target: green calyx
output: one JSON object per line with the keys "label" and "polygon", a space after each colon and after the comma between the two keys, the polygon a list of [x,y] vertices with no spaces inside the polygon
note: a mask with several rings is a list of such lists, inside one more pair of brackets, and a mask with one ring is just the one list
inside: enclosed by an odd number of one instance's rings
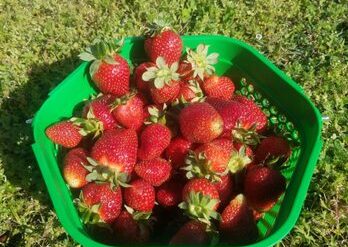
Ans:
{"label": "green calyx", "polygon": [[194,92],[195,96],[190,102],[192,103],[195,102],[203,102],[205,100],[205,96],[199,84],[196,80],[190,80],[189,83],[189,88]]}
{"label": "green calyx", "polygon": [[261,137],[256,131],[256,124],[255,124],[248,129],[243,128],[239,122],[236,127],[232,130],[232,137],[234,141],[244,144],[249,145],[255,146],[259,144],[260,142],[260,137]]}
{"label": "green calyx", "polygon": [[112,103],[110,107],[111,107],[111,111],[112,111],[118,107],[118,106],[127,104],[128,101],[137,94],[137,91],[136,90],[132,90],[131,92],[125,95],[115,99],[113,103]]}
{"label": "green calyx", "polygon": [[219,54],[217,53],[212,53],[208,55],[208,51],[209,45],[199,44],[196,49],[196,51],[191,50],[193,49],[187,48],[186,53],[187,51],[187,60],[191,65],[194,73],[193,76],[196,77],[198,76],[201,80],[203,80],[205,74],[210,75],[212,75],[215,71],[215,69],[213,65],[217,63]]}
{"label": "green calyx", "polygon": [[188,179],[197,178],[205,178],[213,182],[217,182],[221,181],[221,176],[225,175],[225,173],[217,173],[211,170],[211,161],[208,160],[206,156],[203,152],[198,154],[193,151],[189,151],[189,153],[185,161],[186,165],[185,167],[181,168],[182,169],[186,171],[186,176]]}
{"label": "green calyx", "polygon": [[124,206],[128,213],[132,215],[133,219],[138,222],[141,221],[146,221],[150,219],[152,214],[152,212],[149,212],[137,211],[130,207],[126,205],[124,205]]}
{"label": "green calyx", "polygon": [[100,135],[103,131],[104,130],[103,123],[95,118],[91,108],[87,114],[87,119],[82,118],[78,118],[74,117],[69,120],[72,122],[73,122],[73,124],[79,127],[79,132],[82,136],[86,136],[90,134],[93,134],[94,139],[95,138]]}
{"label": "green calyx", "polygon": [[163,57],[158,57],[156,61],[156,66],[147,68],[147,71],[143,73],[142,78],[145,81],[149,81],[153,82],[154,87],[158,89],[162,88],[166,85],[171,85],[173,80],[174,81],[178,81],[179,79],[179,74],[177,73],[178,67],[178,63],[176,62],[169,66],[165,61]]}
{"label": "green calyx", "polygon": [[165,104],[163,104],[162,110],[159,110],[157,107],[153,106],[148,108],[149,116],[145,123],[147,125],[154,123],[159,123],[165,125],[167,121],[166,122],[167,105]]}
{"label": "green calyx", "polygon": [[208,225],[209,227],[211,224],[211,219],[220,220],[220,214],[216,212],[214,208],[218,202],[219,204],[219,200],[215,199],[211,199],[209,196],[205,195],[204,196],[202,192],[190,192],[187,200],[179,204],[179,208],[183,209],[186,215],[192,219],[194,219],[204,223]]}
{"label": "green calyx", "polygon": [[78,210],[80,214],[80,217],[83,223],[86,224],[96,224],[104,222],[100,219],[99,212],[100,205],[98,204],[93,205],[91,206],[87,206],[84,202],[83,195],[81,191],[79,198],[76,198],[74,201],[75,205],[76,205]]}
{"label": "green calyx", "polygon": [[160,14],[158,18],[157,18],[152,22],[148,23],[145,28],[144,32],[146,36],[153,37],[162,32],[166,30],[172,30],[169,19],[164,16]]}
{"label": "green calyx", "polygon": [[128,185],[129,177],[126,173],[119,172],[117,169],[110,169],[109,167],[101,165],[90,157],[87,157],[87,161],[88,161],[90,165],[82,165],[86,168],[85,169],[89,171],[89,173],[86,177],[87,182],[109,182],[112,190],[120,186],[123,187],[130,187],[129,183]]}
{"label": "green calyx", "polygon": [[247,164],[251,163],[252,160],[246,154],[246,147],[243,145],[238,151],[234,149],[231,154],[231,156],[228,165],[228,169],[232,174],[236,173],[244,168]]}

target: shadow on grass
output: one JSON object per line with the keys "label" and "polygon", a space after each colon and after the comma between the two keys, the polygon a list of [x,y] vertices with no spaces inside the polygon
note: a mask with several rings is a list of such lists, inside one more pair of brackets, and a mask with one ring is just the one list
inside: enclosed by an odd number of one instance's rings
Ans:
{"label": "shadow on grass", "polygon": [[12,184],[21,188],[25,194],[32,196],[47,206],[51,207],[51,203],[43,180],[38,166],[35,159],[31,146],[33,142],[32,128],[27,120],[33,118],[35,113],[48,96],[49,91],[53,89],[58,84],[71,72],[77,67],[80,62],[76,55],[51,64],[33,65],[28,73],[29,80],[26,84],[11,92],[8,98],[4,99],[0,111],[1,120],[0,123],[0,156],[1,154],[5,174],[8,181]]}

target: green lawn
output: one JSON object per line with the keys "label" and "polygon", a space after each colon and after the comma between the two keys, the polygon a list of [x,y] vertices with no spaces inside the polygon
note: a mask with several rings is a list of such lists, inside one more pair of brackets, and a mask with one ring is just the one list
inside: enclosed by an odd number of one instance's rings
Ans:
{"label": "green lawn", "polygon": [[284,246],[348,246],[347,206],[348,198],[348,140],[347,136],[348,116],[348,67],[347,63],[348,25],[348,4],[346,0],[305,0],[291,1],[287,0],[207,1],[189,1],[121,0],[117,1],[101,0],[77,1],[64,0],[60,1],[30,0],[0,0],[0,174],[0,245],[7,239],[7,246],[76,246],[74,242],[65,232],[58,221],[48,197],[46,189],[29,144],[33,142],[31,128],[25,121],[32,117],[46,97],[48,92],[53,88],[80,63],[76,55],[95,37],[104,35],[116,37],[136,35],[140,35],[144,24],[156,17],[158,12],[164,13],[176,29],[188,34],[215,33],[231,36],[242,40],[254,46],[301,85],[323,114],[329,116],[330,120],[324,123],[323,133],[324,145],[301,215],[294,229],[280,244]]}

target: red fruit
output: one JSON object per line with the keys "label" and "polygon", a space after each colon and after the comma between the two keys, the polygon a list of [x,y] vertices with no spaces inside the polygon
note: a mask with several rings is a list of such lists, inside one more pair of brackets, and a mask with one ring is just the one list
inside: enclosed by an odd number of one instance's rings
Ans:
{"label": "red fruit", "polygon": [[174,235],[170,241],[169,245],[207,245],[210,243],[210,239],[209,235],[206,230],[206,225],[200,222],[195,220],[191,220],[181,227],[178,232]]}
{"label": "red fruit", "polygon": [[172,140],[166,150],[165,155],[166,153],[166,158],[170,161],[174,169],[178,169],[184,165],[186,156],[188,154],[189,150],[191,147],[191,142],[188,141],[182,137],[177,137],[173,139]]}
{"label": "red fruit", "polygon": [[140,146],[138,152],[138,158],[142,160],[150,160],[159,157],[162,153],[168,146],[170,142],[171,138],[171,133],[169,129],[169,128],[164,125],[160,124],[151,124],[147,126],[146,126],[142,133],[141,132],[140,141]]}
{"label": "red fruit", "polygon": [[113,229],[115,234],[116,241],[121,244],[143,244],[149,241],[150,236],[150,232],[148,227],[146,225],[136,221],[131,214],[124,210],[120,214],[116,220],[113,225]]}
{"label": "red fruit", "polygon": [[182,194],[183,194],[183,202],[179,204],[179,208],[183,209],[185,214],[192,219],[195,219],[209,225],[211,224],[211,219],[218,219],[219,215],[216,211],[219,206],[219,196],[218,192],[213,184],[208,180],[204,178],[195,178],[188,181],[184,187]]}
{"label": "red fruit", "polygon": [[102,123],[102,129],[96,131],[100,131],[114,129],[117,127],[117,122],[114,118],[111,112],[111,108],[109,106],[112,101],[111,96],[109,95],[105,95],[103,96],[95,99],[91,101],[84,107],[83,112],[83,118],[87,118],[86,122],[89,119],[96,119]]}
{"label": "red fruit", "polygon": [[80,133],[80,128],[73,124],[72,122],[68,121],[61,121],[63,122],[59,122],[52,125],[46,129],[46,134],[49,139],[53,142],[67,148],[72,148],[78,145],[82,139],[82,135]]}
{"label": "red fruit", "polygon": [[165,85],[161,88],[151,87],[150,90],[151,96],[155,104],[171,103],[172,102],[176,99],[180,91],[180,86],[179,82],[172,82],[171,85]]}
{"label": "red fruit", "polygon": [[101,165],[106,166],[121,173],[125,173],[129,175],[133,170],[134,166],[136,162],[137,153],[138,141],[137,135],[135,131],[130,129],[117,129],[105,132],[98,140],[93,147],[91,151],[91,158],[98,162]]}
{"label": "red fruit", "polygon": [[[223,120],[224,126],[224,136],[231,136],[231,132],[236,137],[240,137],[236,140],[243,142],[244,137],[244,143],[249,144],[257,144],[254,139],[251,138],[254,136],[251,132],[255,132],[251,129],[255,126],[255,131],[259,133],[264,130],[267,124],[267,117],[257,105],[250,100],[248,100],[248,105],[235,100],[230,101],[216,98],[207,98],[207,102],[211,105],[218,111],[221,116]],[[243,132],[246,132],[243,137]],[[233,133],[232,130],[236,132],[237,133]],[[232,98],[235,99],[236,97]]]}
{"label": "red fruit", "polygon": [[143,80],[142,77],[143,73],[147,71],[147,67],[148,68],[155,66],[155,64],[151,62],[146,62],[141,64],[135,68],[133,76],[134,76],[134,80],[136,84],[137,89],[142,92],[146,94],[149,92],[149,82]]}
{"label": "red fruit", "polygon": [[127,96],[124,96],[126,97],[116,99],[116,100],[113,105],[114,109],[113,109],[112,113],[114,117],[123,127],[136,130],[143,124],[143,118],[144,120],[143,111],[144,104],[143,100],[140,95],[136,94],[131,94]]}
{"label": "red fruit", "polygon": [[66,155],[64,159],[63,174],[64,178],[68,185],[72,188],[80,188],[84,186],[88,183],[86,179],[86,174],[87,176],[88,172],[83,165],[87,165],[87,158],[86,160],[87,155],[84,149],[80,148],[77,148],[70,150]]}
{"label": "red fruit", "polygon": [[121,212],[122,202],[122,193],[120,187],[118,187],[113,190],[111,189],[111,185],[108,183],[96,184],[98,183],[90,183],[82,188],[82,196],[81,200],[79,204],[79,209],[82,214],[81,216],[85,224],[86,223],[98,223],[98,218],[102,221],[109,224],[113,223]]}
{"label": "red fruit", "polygon": [[242,244],[247,244],[256,241],[258,236],[258,232],[253,216],[252,210],[248,206],[246,202],[245,198],[241,193],[234,198],[224,210],[221,215],[221,221],[219,226],[223,240],[229,243]]}
{"label": "red fruit", "polygon": [[129,91],[129,87],[130,69],[128,64],[126,60],[115,52],[119,48],[113,41],[107,42],[99,41],[94,43],[88,52],[81,53],[80,56],[81,59],[87,61],[94,61],[90,66],[90,75],[93,81],[98,88],[101,92],[106,94],[110,93],[116,96],[121,96],[125,94]]}
{"label": "red fruit", "polygon": [[286,186],[286,180],[278,170],[274,170],[268,167],[262,166],[255,166],[248,170],[245,176],[244,185],[244,193],[249,205],[255,209],[259,211],[268,211],[276,203],[278,199],[285,190]]}
{"label": "red fruit", "polygon": [[223,121],[221,117],[217,111],[212,107],[208,104],[203,102],[204,103],[194,103],[186,107],[180,112],[179,119],[180,129],[183,136],[185,138],[189,141],[199,143],[206,143],[211,141],[216,138],[222,133],[223,129]]}
{"label": "red fruit", "polygon": [[191,63],[190,63],[186,61],[183,61],[179,63],[179,67],[177,72],[178,72],[182,81],[186,81],[193,80],[193,71]]}
{"label": "red fruit", "polygon": [[156,196],[156,200],[161,206],[166,207],[173,207],[178,205],[182,200],[182,190],[184,186],[184,185],[181,180],[175,179],[173,179],[161,185],[157,190]]}
{"label": "red fruit", "polygon": [[234,92],[235,88],[234,84],[231,79],[225,76],[219,77],[217,75],[213,75],[203,81],[203,89],[207,96],[212,97],[214,97],[229,100],[227,99],[231,99]]}
{"label": "red fruit", "polygon": [[194,81],[190,81],[187,83],[183,83],[180,88],[180,91],[178,95],[178,99],[184,101],[185,103],[188,102],[193,102],[202,101],[204,95],[200,87],[198,82]]}
{"label": "red fruit", "polygon": [[159,186],[163,183],[169,179],[171,172],[171,166],[169,162],[165,160],[160,158],[156,158],[156,159],[140,161],[135,167],[134,169],[136,174],[140,177],[154,186]]}
{"label": "red fruit", "polygon": [[142,179],[138,179],[132,182],[131,181],[130,187],[125,188],[124,193],[125,202],[127,205],[135,210],[145,212],[151,212],[155,204],[155,190],[153,186],[149,183]]}
{"label": "red fruit", "polygon": [[163,57],[167,64],[171,64],[175,62],[178,62],[181,56],[183,45],[182,41],[179,35],[172,30],[166,30],[162,31],[158,34],[156,34],[152,37],[147,38],[145,41],[144,47],[147,54],[152,62],[156,62],[158,57]]}
{"label": "red fruit", "polygon": [[230,174],[226,174],[228,175],[222,176],[220,181],[214,183],[214,185],[217,190],[219,194],[220,201],[220,208],[224,208],[231,199],[232,196],[234,191],[234,183],[233,179]]}
{"label": "red fruit", "polygon": [[231,141],[224,138],[220,138],[204,144],[195,149],[195,156],[191,163],[190,161],[188,165],[199,166],[193,169],[201,168],[197,174],[192,174],[200,177],[208,177],[214,180],[215,176],[219,177],[222,173],[226,172],[231,156],[233,145]]}
{"label": "red fruit", "polygon": [[255,162],[260,163],[262,163],[266,161],[271,161],[277,159],[282,163],[286,161],[289,157],[291,153],[291,150],[289,145],[286,140],[285,140],[281,137],[273,136],[269,136],[261,141],[261,142],[257,148],[255,154]]}

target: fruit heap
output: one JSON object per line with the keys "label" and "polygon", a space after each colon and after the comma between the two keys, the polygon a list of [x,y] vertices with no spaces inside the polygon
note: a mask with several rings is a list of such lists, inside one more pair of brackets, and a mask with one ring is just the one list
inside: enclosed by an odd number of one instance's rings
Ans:
{"label": "fruit heap", "polygon": [[63,175],[70,188],[81,193],[75,201],[86,229],[104,229],[98,232],[100,239],[114,243],[127,244],[157,243],[206,245],[221,242],[246,244],[257,240],[258,234],[256,223],[277,201],[286,188],[286,181],[279,171],[291,152],[289,144],[281,137],[275,135],[267,127],[267,117],[253,100],[235,93],[235,86],[230,77],[216,75],[214,66],[218,63],[218,54],[209,51],[209,46],[200,43],[195,49],[187,48],[183,55],[183,44],[179,35],[170,28],[162,28],[152,32],[145,40],[144,47],[149,60],[137,65],[132,74],[129,64],[119,53],[122,45],[106,40],[96,40],[88,50],[80,55],[81,59],[91,62],[89,69],[91,80],[100,93],[90,99],[76,117],[56,123],[46,129],[46,134],[53,142],[62,146],[65,153],[63,161]]}

